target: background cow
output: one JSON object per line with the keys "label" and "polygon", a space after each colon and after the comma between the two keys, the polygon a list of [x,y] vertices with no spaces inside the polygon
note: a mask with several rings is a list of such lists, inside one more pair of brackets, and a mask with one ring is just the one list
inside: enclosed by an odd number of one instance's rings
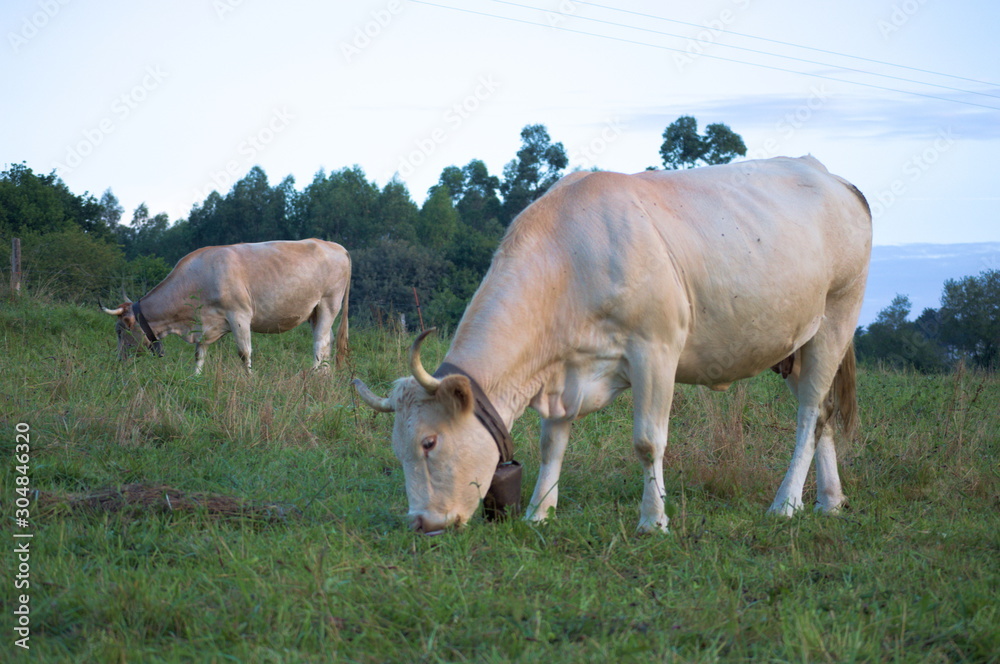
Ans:
{"label": "background cow", "polygon": [[853,336],[863,298],[871,247],[871,214],[861,192],[810,157],[780,158],[680,171],[635,174],[577,173],[567,176],[514,220],[459,325],[442,365],[453,368],[430,375],[420,365],[418,340],[411,351],[411,376],[398,380],[388,398],[379,398],[359,381],[354,382],[365,403],[378,410],[396,413],[392,445],[404,468],[411,525],[428,533],[468,521],[488,489],[501,458],[499,440],[478,403],[485,397],[506,428],[530,405],[541,415],[541,469],[527,510],[530,519],[543,519],[556,506],[561,465],[573,421],[608,404],[627,387],[634,393],[633,446],[642,466],[644,491],[640,510],[639,531],[665,530],[663,459],[675,381],[720,389],[778,364],[799,404],[795,450],[787,473],[770,510],[788,516],[801,507],[803,486],[811,461],[816,457],[819,510],[833,513],[843,504],[832,431],[835,412],[850,427],[855,419]]}
{"label": "background cow", "polygon": [[281,241],[206,247],[184,256],[164,280],[136,302],[127,300],[116,309],[102,309],[107,313],[118,317],[117,330],[120,356],[126,354],[129,347],[137,344],[155,349],[161,339],[168,334],[177,334],[195,346],[196,361],[195,374],[202,372],[207,346],[228,332],[232,332],[247,371],[251,369],[251,332],[274,333],[286,332],[308,320],[312,326],[314,342],[314,369],[326,368],[331,353],[333,324],[339,312],[341,319],[336,338],[338,367],[346,356],[348,345],[348,305],[351,271],[350,255],[340,244],[316,239]]}

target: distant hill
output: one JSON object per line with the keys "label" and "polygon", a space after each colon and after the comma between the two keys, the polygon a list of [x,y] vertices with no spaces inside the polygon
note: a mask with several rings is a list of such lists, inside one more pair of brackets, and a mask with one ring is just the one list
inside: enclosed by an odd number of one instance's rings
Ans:
{"label": "distant hill", "polygon": [[874,246],[866,293],[859,324],[865,326],[873,322],[878,312],[890,304],[896,294],[908,295],[912,304],[910,320],[918,316],[925,308],[939,308],[945,280],[980,274],[983,270],[1000,269],[1000,242],[984,243],[946,244],[910,244],[894,246]]}

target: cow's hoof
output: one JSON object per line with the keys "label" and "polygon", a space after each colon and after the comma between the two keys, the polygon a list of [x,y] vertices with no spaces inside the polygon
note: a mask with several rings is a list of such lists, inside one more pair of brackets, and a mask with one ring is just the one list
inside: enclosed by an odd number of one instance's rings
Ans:
{"label": "cow's hoof", "polygon": [[773,504],[766,512],[770,515],[788,518],[793,516],[801,509],[801,505],[796,506],[787,501]]}
{"label": "cow's hoof", "polygon": [[556,508],[555,506],[549,506],[545,508],[540,507],[536,508],[529,506],[523,518],[525,522],[538,524],[547,522],[555,516]]}
{"label": "cow's hoof", "polygon": [[825,502],[821,501],[815,504],[814,511],[821,514],[834,516],[840,514],[846,505],[846,499],[842,498],[837,500]]}
{"label": "cow's hoof", "polygon": [[665,534],[669,534],[668,521],[665,517],[663,520],[649,521],[640,521],[640,522],[637,528],[637,533],[642,535],[660,533]]}

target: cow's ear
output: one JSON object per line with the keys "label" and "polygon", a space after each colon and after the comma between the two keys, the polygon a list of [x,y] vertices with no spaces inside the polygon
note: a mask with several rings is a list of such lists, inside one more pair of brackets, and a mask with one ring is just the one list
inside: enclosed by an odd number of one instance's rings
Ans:
{"label": "cow's ear", "polygon": [[472,413],[474,409],[474,396],[469,379],[461,375],[453,374],[443,378],[436,392],[436,396],[441,403],[452,416],[467,415]]}
{"label": "cow's ear", "polygon": [[136,322],[136,319],[132,309],[131,303],[126,303],[122,305],[123,313],[120,320],[128,330],[132,330]]}

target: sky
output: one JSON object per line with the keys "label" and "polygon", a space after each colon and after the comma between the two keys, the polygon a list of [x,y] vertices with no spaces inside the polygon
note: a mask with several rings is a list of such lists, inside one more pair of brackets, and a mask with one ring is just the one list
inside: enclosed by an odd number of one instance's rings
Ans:
{"label": "sky", "polygon": [[696,116],[700,126],[722,121],[743,137],[752,157],[813,155],[866,193],[875,214],[875,245],[999,241],[1000,152],[1000,4],[992,1],[866,0],[783,2],[776,0],[717,0],[708,2],[532,0],[381,0],[337,3],[249,0],[147,1],[5,0],[0,8],[0,168],[22,161],[37,172],[55,171],[75,193],[113,191],[125,209],[125,222],[140,203],[176,222],[214,189],[224,193],[255,164],[265,169],[272,186],[291,174],[299,191],[318,173],[358,165],[381,187],[397,176],[420,204],[444,167],[481,159],[498,175],[520,146],[520,129],[541,122],[570,156],[570,167],[636,172],[658,164],[663,129],[683,114]]}

